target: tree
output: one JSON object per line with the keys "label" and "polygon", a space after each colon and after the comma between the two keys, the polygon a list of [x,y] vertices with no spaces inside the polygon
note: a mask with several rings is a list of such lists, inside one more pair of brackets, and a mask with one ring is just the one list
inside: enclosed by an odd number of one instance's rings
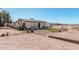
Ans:
{"label": "tree", "polygon": [[4,17],[2,17],[4,21],[4,23],[10,23],[11,19],[11,17],[8,11],[7,13],[6,10],[2,10],[2,16]]}
{"label": "tree", "polygon": [[5,24],[12,23],[11,17],[9,13],[10,12],[5,11],[7,10],[2,10],[0,13],[0,26],[4,26]]}
{"label": "tree", "polygon": [[2,19],[2,15],[3,17],[2,12],[0,12],[0,26],[3,26],[3,22],[4,23]]}

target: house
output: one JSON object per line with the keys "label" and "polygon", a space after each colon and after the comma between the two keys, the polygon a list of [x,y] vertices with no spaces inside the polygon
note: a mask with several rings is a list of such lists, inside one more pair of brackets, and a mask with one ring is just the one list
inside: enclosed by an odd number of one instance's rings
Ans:
{"label": "house", "polygon": [[22,19],[20,18],[15,22],[13,24],[17,29],[17,27],[21,27],[26,26],[24,27],[28,29],[34,27],[32,28],[38,29],[42,29],[47,27],[47,23],[48,22],[39,20],[31,19]]}

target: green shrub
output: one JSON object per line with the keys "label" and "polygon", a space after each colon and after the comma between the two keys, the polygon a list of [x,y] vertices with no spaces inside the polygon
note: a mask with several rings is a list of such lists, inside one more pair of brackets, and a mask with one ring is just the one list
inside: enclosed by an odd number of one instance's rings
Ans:
{"label": "green shrub", "polygon": [[60,30],[57,28],[47,28],[48,31],[53,32],[58,32]]}
{"label": "green shrub", "polygon": [[50,31],[51,32],[58,32],[67,31],[69,30],[65,28],[61,29],[63,28],[47,28],[46,30]]}
{"label": "green shrub", "polygon": [[23,27],[18,27],[15,29],[20,30],[24,30]]}

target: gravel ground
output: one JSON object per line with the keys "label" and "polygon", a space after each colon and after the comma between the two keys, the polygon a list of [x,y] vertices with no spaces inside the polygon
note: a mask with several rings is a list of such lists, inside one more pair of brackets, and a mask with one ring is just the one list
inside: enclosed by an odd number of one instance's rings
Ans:
{"label": "gravel ground", "polygon": [[[14,34],[18,33],[19,35],[13,35],[4,37],[0,37],[0,49],[3,50],[7,50],[5,49],[11,50],[15,50],[13,49],[18,50],[78,50],[79,48],[79,44],[76,44],[64,41],[55,39],[54,38],[50,38],[47,36],[48,34],[47,32],[47,35],[41,35],[37,34],[29,33],[28,35],[28,33],[20,34],[22,32],[21,31],[13,30],[15,29],[5,30],[6,29],[2,30],[0,30],[0,33],[3,33],[4,30],[4,33],[7,32],[11,33],[9,34]],[[75,32],[75,34],[78,34],[78,32]],[[70,33],[74,31],[69,31]],[[65,33],[66,34],[64,31],[63,34]],[[42,32],[44,34],[45,32],[44,33]],[[59,33],[58,34],[59,36]]]}
{"label": "gravel ground", "polygon": [[68,38],[74,40],[78,40],[79,42],[79,31],[74,30],[70,30],[70,31],[58,33],[53,33],[49,35],[53,36],[51,35],[64,38]]}
{"label": "gravel ground", "polygon": [[55,32],[50,32],[42,30],[43,31],[40,30],[38,31],[35,32],[35,33],[40,35],[49,36],[55,36],[64,38],[68,38],[74,40],[79,40],[79,31],[73,30],[71,30],[63,32],[57,32],[53,33]]}
{"label": "gravel ground", "polygon": [[11,36],[5,37],[1,37],[0,40],[0,49],[29,49],[34,50],[32,49],[37,50],[38,48],[38,50],[42,49],[40,50],[49,50],[47,49],[51,50],[54,49],[59,50],[60,48],[60,50],[64,49],[62,50],[67,49],[79,49],[78,45],[79,46],[78,44],[76,44],[63,41],[50,38],[44,36],[32,34],[20,34],[22,35]]}

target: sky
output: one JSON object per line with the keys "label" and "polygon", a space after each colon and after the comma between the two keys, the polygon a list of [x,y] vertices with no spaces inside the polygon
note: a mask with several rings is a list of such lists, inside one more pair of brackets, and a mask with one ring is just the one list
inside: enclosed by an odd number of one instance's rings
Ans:
{"label": "sky", "polygon": [[50,23],[57,23],[70,24],[79,24],[79,8],[3,8],[3,10],[5,10],[9,12],[10,12],[11,17],[13,21],[19,20],[17,19],[20,18],[25,18],[23,19],[28,18],[34,18],[38,20],[41,20],[46,21]]}

